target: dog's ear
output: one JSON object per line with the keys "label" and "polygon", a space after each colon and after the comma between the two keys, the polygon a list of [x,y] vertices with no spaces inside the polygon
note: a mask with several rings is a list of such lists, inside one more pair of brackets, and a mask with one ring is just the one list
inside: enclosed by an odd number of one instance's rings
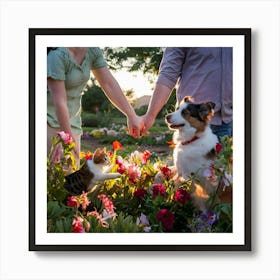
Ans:
{"label": "dog's ear", "polygon": [[194,99],[190,96],[185,96],[184,98],[184,102],[190,103],[194,103]]}
{"label": "dog's ear", "polygon": [[199,110],[199,116],[205,121],[210,121],[211,119],[214,115],[214,111],[215,103],[211,102],[207,102],[202,104],[201,103]]}
{"label": "dog's ear", "polygon": [[213,102],[207,102],[206,104],[212,109],[216,108],[215,107],[215,103]]}

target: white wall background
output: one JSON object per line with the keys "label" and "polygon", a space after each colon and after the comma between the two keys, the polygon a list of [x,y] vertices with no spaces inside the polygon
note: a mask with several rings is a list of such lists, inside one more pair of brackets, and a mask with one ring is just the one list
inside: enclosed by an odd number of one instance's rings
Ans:
{"label": "white wall background", "polygon": [[[1,72],[0,91],[1,96],[0,105],[1,136],[0,169],[0,216],[0,280],[17,279],[35,280],[44,279],[153,279],[246,279],[259,280],[280,279],[280,264],[279,169],[279,97],[280,93],[279,82],[279,70],[280,4],[278,0],[208,1],[165,1],[149,0],[135,1],[27,1],[23,0],[15,1],[2,0],[0,17],[1,51],[0,68]],[[28,252],[28,82],[28,28],[44,28],[134,28],[165,28],[252,28],[252,152],[252,183],[253,203],[252,207],[253,221],[252,230],[253,252],[245,252],[93,252]]]}

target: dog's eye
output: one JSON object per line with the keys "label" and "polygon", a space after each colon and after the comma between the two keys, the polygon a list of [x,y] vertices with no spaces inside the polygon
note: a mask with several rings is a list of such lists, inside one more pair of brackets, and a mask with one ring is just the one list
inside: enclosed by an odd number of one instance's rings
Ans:
{"label": "dog's eye", "polygon": [[183,116],[184,115],[190,114],[189,110],[187,109],[183,109],[182,112]]}

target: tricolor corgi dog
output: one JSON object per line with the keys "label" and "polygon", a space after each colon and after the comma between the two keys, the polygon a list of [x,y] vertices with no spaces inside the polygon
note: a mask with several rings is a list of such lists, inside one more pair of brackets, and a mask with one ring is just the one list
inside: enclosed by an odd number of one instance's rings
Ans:
{"label": "tricolor corgi dog", "polygon": [[171,130],[174,130],[173,141],[175,145],[173,156],[174,163],[177,173],[175,178],[181,182],[191,177],[195,178],[193,186],[193,194],[194,204],[199,210],[203,211],[207,209],[207,200],[212,193],[216,190],[218,184],[217,180],[209,180],[209,172],[211,172],[211,166],[214,163],[216,154],[216,144],[219,142],[217,137],[212,131],[209,125],[209,123],[214,114],[214,110],[215,104],[212,102],[208,102],[197,104],[187,95],[180,103],[175,112],[171,113],[166,116],[166,122]]}

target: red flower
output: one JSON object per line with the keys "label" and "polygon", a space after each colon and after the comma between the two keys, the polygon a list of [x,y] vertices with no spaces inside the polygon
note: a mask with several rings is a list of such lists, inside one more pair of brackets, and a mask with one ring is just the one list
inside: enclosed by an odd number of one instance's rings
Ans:
{"label": "red flower", "polygon": [[143,198],[147,193],[147,191],[145,189],[141,188],[137,189],[136,189],[133,194],[134,194],[134,195],[138,200],[142,200]]}
{"label": "red flower", "polygon": [[172,173],[170,168],[166,165],[167,166],[160,167],[160,170],[166,178],[170,178],[171,177],[171,173]]}
{"label": "red flower", "polygon": [[61,131],[57,132],[58,135],[65,144],[70,144],[74,141],[73,140],[72,136],[68,133],[63,131]]}
{"label": "red flower", "polygon": [[189,198],[191,198],[189,193],[185,190],[181,188],[177,190],[174,196],[174,200],[182,204],[183,205],[191,199]]}
{"label": "red flower", "polygon": [[158,221],[161,222],[165,230],[171,230],[175,221],[175,217],[171,212],[166,209],[160,209],[156,216]]}
{"label": "red flower", "polygon": [[222,150],[223,146],[219,143],[217,143],[216,146],[216,152],[218,153]]}
{"label": "red flower", "polygon": [[152,194],[152,198],[155,199],[158,195],[163,196],[165,195],[166,191],[166,189],[164,185],[160,184],[155,184],[153,187]]}
{"label": "red flower", "polygon": [[146,149],[143,153],[142,163],[143,161],[143,163],[147,163],[147,162],[149,159],[151,155],[151,153],[147,150]]}
{"label": "red flower", "polygon": [[118,166],[117,172],[121,174],[124,174],[126,172],[127,168],[127,163],[120,157],[119,156],[116,160],[116,163]]}
{"label": "red flower", "polygon": [[121,150],[123,146],[122,145],[119,141],[115,141],[112,143],[113,149],[114,151]]}
{"label": "red flower", "polygon": [[83,219],[80,217],[75,217],[77,218],[73,220],[72,225],[72,232],[75,233],[85,233],[85,229],[83,225]]}
{"label": "red flower", "polygon": [[67,205],[71,207],[77,207],[77,209],[80,205],[79,201],[78,201],[76,196],[71,196],[67,198],[68,200]]}
{"label": "red flower", "polygon": [[93,154],[92,153],[88,151],[85,155],[86,156],[84,156],[86,160],[91,160],[93,156]]}

